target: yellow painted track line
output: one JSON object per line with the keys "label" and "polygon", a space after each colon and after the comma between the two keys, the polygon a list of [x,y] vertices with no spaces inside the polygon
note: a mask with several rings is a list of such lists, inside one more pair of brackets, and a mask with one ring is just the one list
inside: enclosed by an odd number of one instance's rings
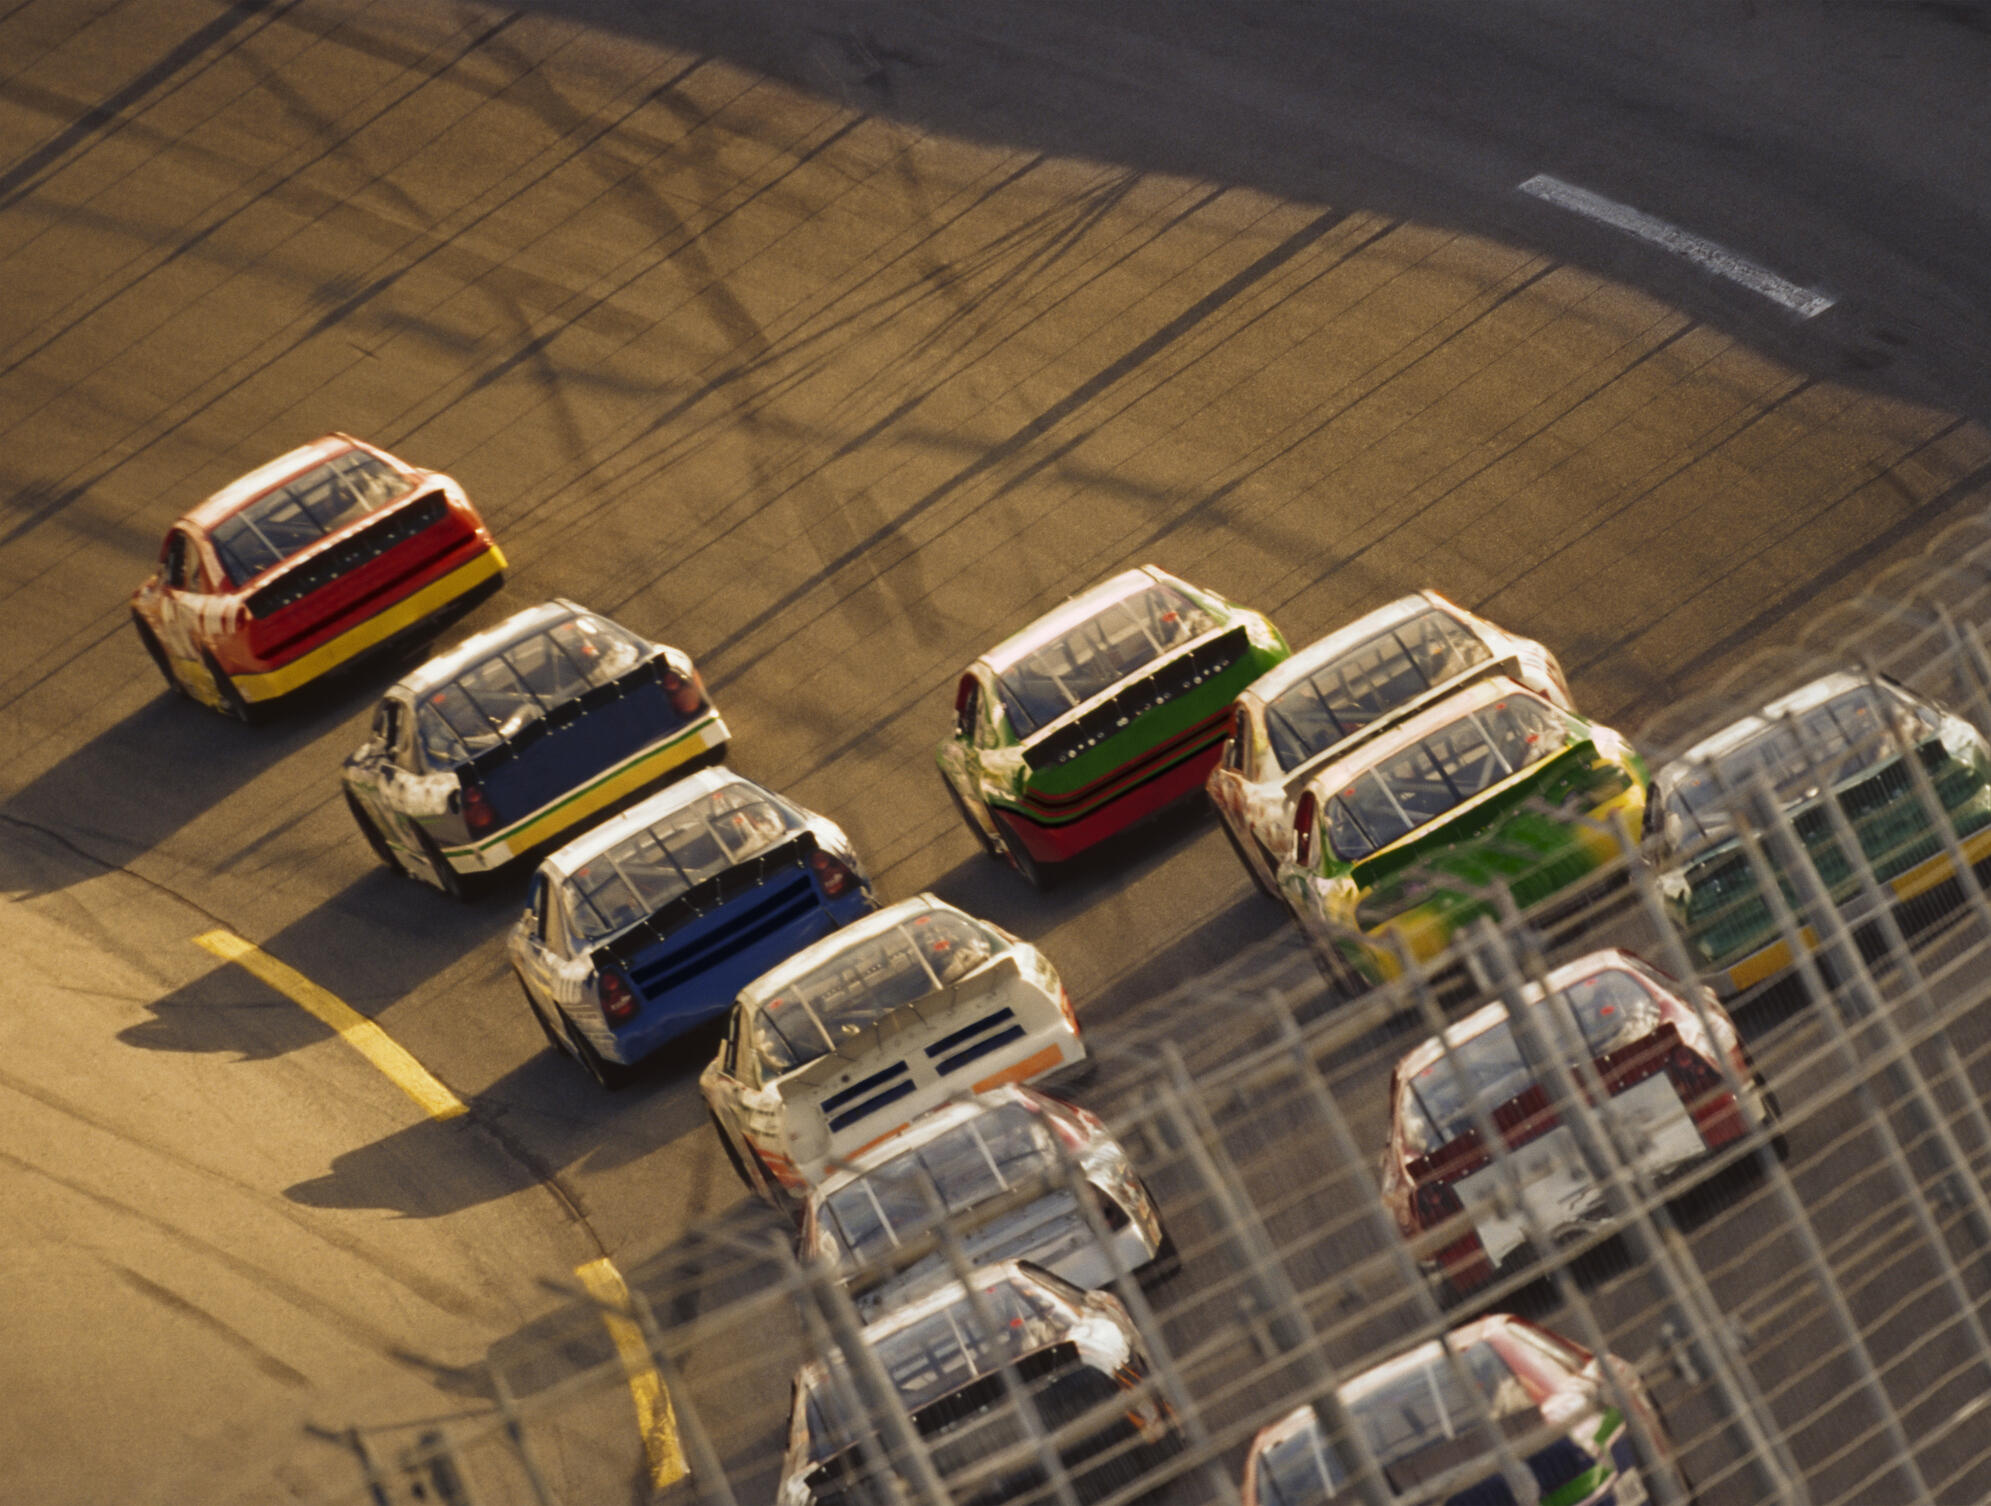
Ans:
{"label": "yellow painted track line", "polygon": [[575,1273],[591,1296],[601,1305],[601,1315],[623,1365],[634,1402],[637,1419],[654,1488],[662,1489],[690,1474],[682,1452],[671,1398],[652,1362],[642,1329],[634,1319],[630,1294],[621,1274],[605,1256],[577,1267]]}
{"label": "yellow painted track line", "polygon": [[334,1031],[434,1118],[447,1119],[466,1114],[467,1106],[375,1024],[328,991],[232,932],[215,929],[194,938],[195,943],[224,961],[238,965],[295,1002]]}

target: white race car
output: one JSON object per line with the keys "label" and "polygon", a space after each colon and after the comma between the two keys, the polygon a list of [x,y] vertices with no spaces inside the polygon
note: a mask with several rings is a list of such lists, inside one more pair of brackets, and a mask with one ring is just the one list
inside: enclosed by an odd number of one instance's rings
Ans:
{"label": "white race car", "polygon": [[1276,898],[1278,865],[1291,854],[1293,802],[1309,777],[1364,736],[1489,674],[1504,674],[1568,711],[1574,709],[1560,665],[1550,651],[1537,642],[1508,633],[1430,590],[1395,600],[1305,648],[1250,684],[1237,698],[1222,756],[1205,783],[1224,830],[1254,882]]}
{"label": "white race car", "polygon": [[791,1208],[832,1166],[905,1129],[916,1117],[950,1099],[1046,1078],[1085,1059],[1077,1019],[1056,971],[1039,950],[926,894],[862,918],[798,953],[740,991],[720,1053],[701,1075],[699,1084],[728,1155],[749,1185],[776,1205]]}

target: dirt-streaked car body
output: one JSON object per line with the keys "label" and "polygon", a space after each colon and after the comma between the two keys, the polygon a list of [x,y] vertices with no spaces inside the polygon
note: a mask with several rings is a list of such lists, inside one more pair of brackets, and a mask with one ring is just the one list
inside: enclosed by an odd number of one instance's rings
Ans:
{"label": "dirt-streaked car body", "polygon": [[575,1057],[603,1086],[615,1086],[623,1069],[727,1011],[740,989],[773,966],[875,907],[868,879],[841,827],[725,768],[693,772],[545,857],[532,879],[525,911],[508,936],[508,953],[531,1010],[553,1046]]}
{"label": "dirt-streaked car body", "polygon": [[940,772],[965,822],[990,853],[1006,856],[1032,885],[1047,882],[1059,864],[1200,789],[1217,755],[1236,693],[1287,656],[1287,645],[1267,618],[1149,565],[1122,573],[1061,605],[971,664],[956,685],[954,731],[937,749]]}
{"label": "dirt-streaked car body", "polygon": [[466,877],[497,870],[572,833],[626,797],[723,756],[730,735],[687,655],[655,643],[573,602],[558,599],[526,609],[438,655],[394,684],[377,705],[367,742],[346,760],[342,773],[349,810],[380,860],[460,897]]}
{"label": "dirt-streaked car body", "polygon": [[1794,963],[1732,826],[1732,812],[1747,806],[1753,779],[1766,777],[1838,906],[1856,926],[1873,918],[1860,908],[1860,879],[1834,835],[1823,792],[1830,790],[1904,929],[1911,931],[1947,908],[1942,891],[1955,889],[1958,871],[1901,761],[1901,746],[1915,750],[1967,860],[1981,868],[1991,857],[1991,745],[1977,728],[1901,686],[1842,672],[1821,677],[1702,740],[1655,775],[1646,813],[1650,858],[1659,866],[1668,908],[1694,951],[1704,979],[1727,999],[1784,973]]}
{"label": "dirt-streaked car body", "polygon": [[349,436],[333,434],[280,456],[215,493],[175,522],[164,537],[158,570],[133,594],[131,610],[138,635],[171,687],[244,721],[286,695],[393,640],[430,628],[500,585],[507,561],[459,484],[446,475],[419,469]]}
{"label": "dirt-streaked car body", "polygon": [[[846,1284],[875,1311],[947,1276],[948,1264],[936,1241],[937,1212],[951,1224],[973,1264],[1023,1258],[1087,1289],[1105,1287],[1118,1272],[1142,1269],[1164,1252],[1165,1238],[1158,1211],[1121,1145],[1092,1113],[1027,1087],[1010,1085],[930,1111],[897,1136],[852,1158],[810,1193],[799,1243],[805,1257],[827,1260],[844,1273]],[[1101,1244],[1061,1172],[1060,1147],[1078,1172],[1111,1246]]]}
{"label": "dirt-streaked car body", "polygon": [[1279,868],[1279,890],[1337,990],[1350,995],[1401,972],[1396,944],[1418,962],[1435,958],[1474,918],[1498,913],[1497,890],[1504,888],[1521,910],[1575,890],[1623,850],[1615,823],[1622,820],[1636,837],[1648,784],[1644,762],[1617,733],[1564,710],[1503,674],[1475,682],[1361,743],[1350,754],[1325,765],[1307,781],[1294,806],[1294,848]]}
{"label": "dirt-streaked car body", "polygon": [[1292,849],[1292,802],[1312,772],[1349,751],[1361,739],[1489,674],[1504,673],[1565,710],[1575,710],[1559,662],[1543,644],[1507,632],[1428,589],[1394,601],[1299,650],[1237,696],[1221,757],[1206,779],[1211,801],[1249,875],[1269,894],[1276,894],[1278,865]]}
{"label": "dirt-streaked car body", "polygon": [[[1487,1435],[1488,1424],[1511,1445],[1544,1506],[1640,1506],[1649,1497],[1645,1471],[1673,1467],[1672,1443],[1636,1367],[1615,1355],[1596,1355],[1573,1341],[1519,1317],[1491,1313],[1353,1377],[1337,1393],[1393,1494],[1461,1506],[1515,1499]],[[1365,1499],[1355,1483],[1356,1465],[1328,1435],[1311,1406],[1303,1406],[1255,1435],[1244,1468],[1241,1506],[1322,1506]],[[1663,1458],[1643,1461],[1628,1416],[1618,1407],[1614,1392],[1624,1395]]]}
{"label": "dirt-streaked car body", "polygon": [[[962,1506],[991,1506],[1043,1492],[1046,1483],[1042,1436],[1055,1450],[1083,1501],[1130,1481],[1176,1436],[1173,1416],[1159,1393],[1144,1346],[1126,1309],[1110,1293],[1085,1291],[1038,1267],[1015,1261],[984,1266],[876,1317],[860,1334],[919,1435],[950,1500]],[[818,1360],[801,1369],[794,1383],[788,1441],[777,1491],[777,1506],[857,1506],[896,1495],[880,1475],[886,1452],[865,1443],[877,1435],[873,1412],[840,1356],[834,1365]],[[1010,1387],[1019,1387],[1035,1418],[1019,1417]]]}
{"label": "dirt-streaked car body", "polygon": [[[1403,1056],[1391,1074],[1389,1131],[1379,1174],[1384,1201],[1423,1265],[1460,1294],[1483,1286],[1527,1251],[1530,1229],[1554,1244],[1607,1218],[1604,1190],[1552,1106],[1540,1063],[1531,1060],[1504,1004],[1494,1002],[1448,1027],[1444,1040],[1429,1038]],[[1597,1112],[1623,1130],[1617,1143],[1637,1147],[1633,1165],[1656,1184],[1667,1184],[1755,1129],[1775,1134],[1777,1107],[1728,1016],[1711,994],[1702,992],[1706,1026],[1682,987],[1628,953],[1608,949],[1578,959],[1547,974],[1548,993],[1530,983],[1523,993],[1545,1040],[1556,1044],[1584,1091],[1604,1090]],[[1511,1161],[1507,1171],[1497,1165],[1474,1122],[1471,1094],[1500,1132]],[[1724,1061],[1743,1087],[1740,1097],[1728,1087]]]}
{"label": "dirt-streaked car body", "polygon": [[823,1178],[834,1159],[847,1159],[903,1130],[920,1115],[950,1099],[1065,1072],[1085,1057],[1077,1020],[1055,969],[1038,949],[931,896],[921,895],[858,920],[786,961],[741,991],[719,1056],[701,1073],[700,1086],[723,1143],[751,1187],[779,1206],[790,1207]]}

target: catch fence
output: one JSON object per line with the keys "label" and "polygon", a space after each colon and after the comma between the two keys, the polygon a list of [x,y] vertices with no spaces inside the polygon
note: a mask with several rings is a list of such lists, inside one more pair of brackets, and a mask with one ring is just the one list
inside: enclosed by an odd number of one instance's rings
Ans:
{"label": "catch fence", "polygon": [[[1110,1410],[1153,1399],[1173,1413],[1175,1436],[1105,1435],[1042,1400],[1046,1386],[1014,1365],[976,1395],[985,1448],[960,1447],[961,1417],[914,1416],[860,1333],[865,1318],[830,1273],[797,1260],[790,1227],[769,1211],[744,1205],[631,1272],[629,1299],[583,1295],[492,1355],[462,1416],[349,1436],[366,1478],[354,1500],[565,1506],[666,1494],[727,1506],[779,1497],[792,1377],[804,1362],[831,1356],[829,1386],[859,1441],[853,1463],[817,1486],[823,1506],[938,1506],[941,1501],[1238,1503],[1243,1456],[1256,1431],[1307,1404],[1318,1409],[1340,1500],[1578,1501],[1538,1466],[1567,1424],[1536,1409],[1441,1418],[1448,1448],[1393,1455],[1389,1429],[1352,1421],[1341,1390],[1359,1374],[1486,1311],[1511,1311],[1636,1369],[1601,1376],[1599,1405],[1623,1413],[1657,1502],[1962,1503],[1991,1500],[1991,1121],[1991,925],[1983,851],[1951,785],[1964,742],[1933,724],[1885,715],[1828,751],[1794,731],[1798,757],[1718,785],[1702,813],[1724,832],[1733,883],[1715,907],[1752,904],[1762,953],[1785,959],[1730,1003],[1749,1058],[1716,1055],[1716,1096],[1770,1088],[1779,1115],[1662,1177],[1636,1127],[1612,1107],[1571,1011],[1526,1006],[1563,959],[1620,945],[1677,979],[1711,971],[1703,944],[1723,917],[1682,930],[1680,877],[1654,863],[1652,835],[1615,828],[1615,854],[1547,931],[1509,908],[1476,921],[1450,950],[1351,1003],[1332,997],[1296,934],[1278,936],[1092,1033],[1097,1077],[1072,1095],[1104,1118],[1155,1196],[1175,1250],[1164,1274],[1122,1272],[1111,1284],[1142,1335],[1147,1363]],[[1884,698],[1898,686],[1991,730],[1991,521],[1961,525],[1811,632],[1634,732],[1654,766],[1824,673],[1845,672]],[[1515,1253],[1475,1290],[1445,1289],[1419,1261],[1380,1182],[1398,1060],[1486,1001],[1502,1001],[1557,1133],[1512,1146],[1514,1105],[1455,1044],[1432,1065],[1491,1161],[1473,1217],[1519,1228]],[[1587,1218],[1557,1224],[1531,1190],[1556,1177],[1583,1188]],[[941,1217],[931,1249],[965,1271],[962,1231]],[[1098,1236],[1107,1234],[1099,1201],[1077,1197]],[[1636,1406],[1635,1384],[1651,1394],[1664,1423]],[[1683,990],[1704,1028],[1715,1008]]]}

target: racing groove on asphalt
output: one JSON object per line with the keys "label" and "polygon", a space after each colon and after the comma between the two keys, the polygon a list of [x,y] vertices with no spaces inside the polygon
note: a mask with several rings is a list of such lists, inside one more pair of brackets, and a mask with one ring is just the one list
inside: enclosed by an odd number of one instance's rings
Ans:
{"label": "racing groove on asphalt", "polygon": [[[890,898],[929,888],[1044,945],[1103,1032],[1152,992],[1275,930],[1209,825],[1180,820],[1136,837],[1041,898],[984,862],[955,822],[930,763],[957,669],[1010,627],[1101,575],[1146,558],[1271,613],[1296,644],[1402,591],[1427,584],[1559,650],[1583,707],[1626,729],[1738,652],[1737,633],[1807,580],[1857,586],[1856,568],[1976,498],[1991,446],[1975,423],[1787,369],[1662,303],[1549,257],[1351,205],[1285,203],[1258,191],[947,139],[687,53],[671,53],[553,19],[442,6],[132,0],[96,15],[38,0],[0,16],[6,315],[0,323],[0,684],[5,816],[173,891],[376,1018],[518,1151],[417,1125],[268,1194],[332,1219],[443,1218],[555,1178],[605,1250],[637,1261],[734,1196],[695,1098],[696,1044],[629,1095],[607,1100],[544,1056],[501,962],[510,894],[463,911],[374,870],[338,799],[335,771],[393,666],[377,664],[276,727],[242,730],[161,697],[124,608],[176,512],[258,461],[327,429],[347,429],[463,479],[515,563],[510,585],[479,622],[551,594],[579,598],[695,655],[735,731],[735,763],[846,825]],[[225,1019],[168,1008],[101,1068],[112,1090],[142,1088],[151,1049],[234,1055]],[[773,1413],[739,1416],[741,1450],[772,1437]],[[10,891],[36,889],[28,867],[4,859]]]}

